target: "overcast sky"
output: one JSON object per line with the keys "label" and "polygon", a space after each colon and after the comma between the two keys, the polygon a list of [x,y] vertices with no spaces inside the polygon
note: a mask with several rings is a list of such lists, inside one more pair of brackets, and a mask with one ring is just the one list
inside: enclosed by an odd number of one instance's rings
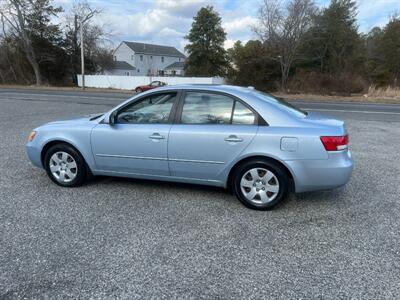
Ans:
{"label": "overcast sky", "polygon": [[[219,13],[222,19],[222,24],[227,34],[227,39],[225,47],[229,47],[237,40],[246,41],[255,37],[251,30],[251,25],[257,21],[257,11],[262,0],[88,0],[93,7],[100,8],[103,12],[96,21],[104,26],[114,44],[118,45],[121,40],[144,42],[174,46],[182,51],[187,42],[184,37],[190,29],[193,17],[201,6],[212,5]],[[400,0],[357,0],[359,12],[358,17],[359,28],[361,32],[367,32],[374,26],[381,26],[387,23],[389,16],[396,12],[400,12]],[[56,4],[60,4],[66,9],[73,4],[73,0],[55,0]],[[330,0],[315,0],[320,7],[328,5]]]}

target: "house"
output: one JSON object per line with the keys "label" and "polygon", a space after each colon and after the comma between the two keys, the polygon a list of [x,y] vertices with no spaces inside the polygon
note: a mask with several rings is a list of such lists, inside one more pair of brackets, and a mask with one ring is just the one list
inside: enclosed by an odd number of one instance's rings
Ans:
{"label": "house", "polygon": [[106,75],[110,75],[129,76],[134,76],[136,68],[124,61],[114,61],[112,66],[113,67],[109,69],[104,71],[104,74]]}
{"label": "house", "polygon": [[[175,48],[170,46],[169,46],[124,41],[116,48],[113,55],[116,64],[112,69],[108,70],[109,74],[133,76],[162,76],[169,72],[172,74],[175,70],[176,75],[183,74],[183,68],[171,67],[175,63],[179,63],[183,66],[186,56]],[[121,63],[126,63],[124,65],[127,69],[119,69],[123,65]]]}
{"label": "house", "polygon": [[183,76],[184,74],[184,61],[177,61],[179,62],[175,62],[170,65],[166,67],[165,67],[164,71],[165,75],[174,76]]}

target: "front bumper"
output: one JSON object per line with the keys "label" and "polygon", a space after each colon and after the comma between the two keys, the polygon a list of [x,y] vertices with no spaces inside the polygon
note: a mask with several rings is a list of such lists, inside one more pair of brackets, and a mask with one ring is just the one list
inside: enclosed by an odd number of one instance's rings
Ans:
{"label": "front bumper", "polygon": [[32,163],[32,164],[36,166],[36,167],[43,168],[42,162],[41,159],[41,148],[35,146],[33,142],[29,142],[26,146],[26,149],[28,157]]}
{"label": "front bumper", "polygon": [[353,168],[353,162],[351,153],[348,149],[347,151],[329,152],[329,158],[325,160],[299,160],[285,161],[286,164],[292,172],[295,183],[295,191],[296,193],[319,190],[330,189],[342,186],[349,182]]}

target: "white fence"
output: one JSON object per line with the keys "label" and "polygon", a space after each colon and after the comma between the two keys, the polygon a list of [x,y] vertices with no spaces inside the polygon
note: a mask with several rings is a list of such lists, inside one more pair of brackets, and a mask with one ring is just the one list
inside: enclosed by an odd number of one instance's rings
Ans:
{"label": "white fence", "polygon": [[[137,86],[149,84],[152,81],[161,81],[167,83],[168,85],[185,84],[224,84],[225,82],[224,78],[218,77],[163,77],[151,76],[153,77],[145,76],[127,76],[105,75],[85,75],[85,87],[103,88],[124,89],[130,90],[134,90]],[[82,87],[82,76],[78,74],[78,85]]]}

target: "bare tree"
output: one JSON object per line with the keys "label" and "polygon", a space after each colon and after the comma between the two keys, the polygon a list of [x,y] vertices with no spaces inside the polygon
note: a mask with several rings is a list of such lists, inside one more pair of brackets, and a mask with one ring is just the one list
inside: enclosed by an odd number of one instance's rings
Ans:
{"label": "bare tree", "polygon": [[264,0],[259,10],[259,24],[253,28],[254,31],[270,50],[269,54],[270,58],[279,62],[281,67],[281,81],[282,89],[286,90],[289,73],[293,63],[297,58],[298,49],[302,42],[306,32],[311,25],[313,16],[317,9],[313,0],[291,0],[287,1],[281,0]]}
{"label": "bare tree", "polygon": [[1,2],[0,13],[2,17],[8,25],[13,31],[16,36],[21,39],[22,43],[27,59],[31,66],[34,72],[36,80],[36,85],[42,85],[42,78],[39,66],[35,52],[32,45],[32,41],[31,37],[27,28],[27,20],[26,15],[30,10],[30,6],[33,5],[32,1],[18,0],[4,0]]}
{"label": "bare tree", "polygon": [[71,65],[74,76],[80,72],[81,48],[80,37],[81,25],[84,38],[84,51],[85,55],[88,59],[85,62],[85,68],[88,67],[90,71],[94,72],[93,68],[108,68],[111,60],[111,52],[101,45],[106,39],[104,38],[105,34],[104,29],[96,24],[92,21],[102,13],[101,9],[94,8],[85,0],[76,0],[73,5],[71,10],[67,12],[65,16],[66,20],[66,47],[71,59]]}
{"label": "bare tree", "polygon": [[66,26],[72,36],[72,41],[75,47],[79,48],[79,35],[81,24],[85,24],[89,23],[92,18],[101,13],[101,10],[92,8],[86,0],[80,1],[74,1],[71,11],[66,15]]}

